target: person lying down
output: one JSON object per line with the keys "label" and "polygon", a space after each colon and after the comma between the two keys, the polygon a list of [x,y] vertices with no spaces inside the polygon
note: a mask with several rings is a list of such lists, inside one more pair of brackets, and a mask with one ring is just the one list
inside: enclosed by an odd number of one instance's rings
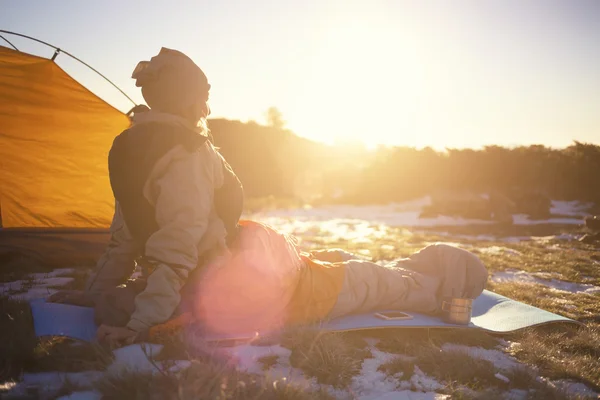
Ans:
{"label": "person lying down", "polygon": [[383,266],[359,258],[341,249],[322,250],[305,253],[300,251],[293,237],[283,234],[267,225],[251,221],[240,221],[241,228],[236,248],[230,259],[206,266],[191,298],[194,317],[202,321],[211,331],[226,334],[272,331],[299,324],[306,324],[353,314],[387,310],[409,311],[434,315],[440,314],[443,299],[448,297],[477,298],[484,289],[488,275],[486,268],[477,256],[465,250],[445,244],[430,245],[406,258],[400,259]]}
{"label": "person lying down", "polygon": [[[385,310],[397,310],[435,315],[440,315],[442,300],[447,297],[477,298],[484,289],[488,274],[483,262],[474,254],[462,249],[444,244],[429,245],[408,257],[391,262],[384,266],[360,259],[354,255],[340,249],[319,250],[307,253],[300,250],[295,239],[267,225],[252,221],[239,221],[239,233],[229,252],[197,270],[182,288],[180,305],[168,320],[137,332],[130,329],[131,333],[127,338],[113,338],[116,345],[144,341],[155,341],[198,323],[211,332],[225,336],[243,335],[256,332],[273,333],[285,328],[356,314]],[[112,328],[126,326],[135,310],[135,296],[143,291],[147,277],[132,280],[99,296],[98,292],[94,295],[97,321],[101,326],[98,333],[99,340],[110,333]],[[161,312],[160,298],[155,298],[156,310]]]}

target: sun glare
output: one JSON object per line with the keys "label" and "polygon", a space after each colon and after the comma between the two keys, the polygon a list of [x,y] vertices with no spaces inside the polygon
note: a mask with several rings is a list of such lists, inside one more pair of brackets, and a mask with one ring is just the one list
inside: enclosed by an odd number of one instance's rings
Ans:
{"label": "sun glare", "polygon": [[374,148],[380,143],[388,144],[402,142],[415,147],[421,144],[414,133],[417,124],[427,118],[423,111],[421,98],[428,90],[428,83],[422,79],[425,61],[418,57],[418,44],[415,36],[399,38],[397,33],[384,26],[345,23],[333,26],[323,34],[323,40],[313,56],[312,69],[309,73],[312,84],[307,88],[300,102],[309,102],[313,107],[310,115],[297,126],[298,133],[308,132],[311,138],[328,143],[339,141],[359,141],[369,148]]}

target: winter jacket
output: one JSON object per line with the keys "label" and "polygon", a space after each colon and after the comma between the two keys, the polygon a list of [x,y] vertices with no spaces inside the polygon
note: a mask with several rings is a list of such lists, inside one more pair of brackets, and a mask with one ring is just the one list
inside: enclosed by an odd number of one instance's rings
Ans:
{"label": "winter jacket", "polygon": [[[189,275],[201,262],[205,262],[228,253],[226,242],[227,230],[223,219],[219,217],[215,194],[225,183],[225,161],[212,144],[206,140],[202,140],[200,145],[191,148],[185,144],[175,144],[157,158],[140,188],[143,206],[152,209],[154,218],[147,228],[128,227],[127,221],[132,221],[131,212],[135,207],[128,205],[129,220],[124,214],[125,210],[117,199],[111,230],[111,241],[99,262],[96,274],[89,280],[88,287],[89,292],[101,292],[107,288],[121,284],[133,270],[134,260],[141,256],[145,263],[147,275],[146,287],[135,299],[135,310],[126,326],[134,331],[142,331],[169,320],[181,299],[180,291]],[[192,134],[194,130],[181,117],[149,111],[134,123],[134,128],[150,127],[160,123],[173,129],[165,129],[165,135],[175,130],[187,129]],[[127,167],[137,168],[136,164]]]}

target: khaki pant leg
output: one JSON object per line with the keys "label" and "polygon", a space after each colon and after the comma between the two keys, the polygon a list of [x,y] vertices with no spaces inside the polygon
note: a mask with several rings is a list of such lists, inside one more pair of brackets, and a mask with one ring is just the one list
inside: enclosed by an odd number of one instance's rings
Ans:
{"label": "khaki pant leg", "polygon": [[381,266],[371,262],[352,260],[344,263],[346,270],[343,286],[335,305],[329,314],[328,318],[335,318],[351,314],[364,313],[378,310],[393,309],[408,311],[429,313],[435,311],[437,306],[436,295],[439,282],[435,277],[430,277],[413,271],[387,266]]}

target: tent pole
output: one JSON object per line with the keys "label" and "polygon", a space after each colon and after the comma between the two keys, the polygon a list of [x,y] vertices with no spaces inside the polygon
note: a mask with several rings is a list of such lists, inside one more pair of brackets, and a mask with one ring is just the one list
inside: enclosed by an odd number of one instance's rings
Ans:
{"label": "tent pole", "polygon": [[13,47],[14,50],[19,51],[19,49],[12,43],[7,39],[1,35],[0,34],[0,38],[7,42],[11,47]]}
{"label": "tent pole", "polygon": [[59,52],[63,53],[74,59],[89,68],[95,72],[99,75],[114,87],[126,97],[134,106],[138,104],[132,99],[122,90],[105,76],[97,70],[91,66],[75,56],[53,45],[43,41],[26,35],[4,30],[0,30],[0,33],[4,33],[13,35],[29,39],[45,45],[55,49],[55,53],[52,59],[53,62]]}

